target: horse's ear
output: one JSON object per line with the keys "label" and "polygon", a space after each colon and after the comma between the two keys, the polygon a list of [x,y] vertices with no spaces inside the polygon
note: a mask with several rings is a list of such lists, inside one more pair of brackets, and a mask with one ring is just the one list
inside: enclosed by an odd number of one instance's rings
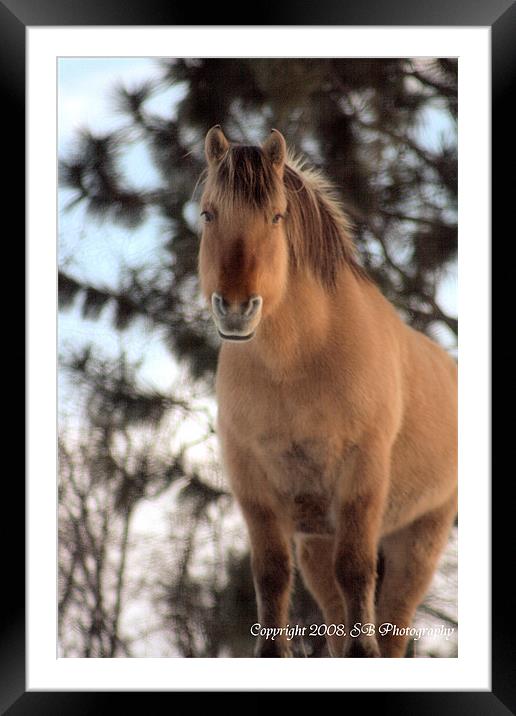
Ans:
{"label": "horse's ear", "polygon": [[229,148],[229,144],[221,129],[220,125],[216,125],[208,131],[205,140],[205,153],[208,164],[219,163]]}
{"label": "horse's ear", "polygon": [[277,129],[272,129],[271,133],[262,146],[263,151],[278,171],[282,172],[286,157],[287,151],[286,142],[282,134]]}

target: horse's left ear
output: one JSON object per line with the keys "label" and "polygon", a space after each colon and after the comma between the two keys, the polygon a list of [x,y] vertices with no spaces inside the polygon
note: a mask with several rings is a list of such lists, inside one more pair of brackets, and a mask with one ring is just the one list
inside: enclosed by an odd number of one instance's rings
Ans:
{"label": "horse's left ear", "polygon": [[286,142],[282,134],[274,128],[271,133],[262,146],[262,150],[279,172],[282,172],[286,157],[287,151]]}

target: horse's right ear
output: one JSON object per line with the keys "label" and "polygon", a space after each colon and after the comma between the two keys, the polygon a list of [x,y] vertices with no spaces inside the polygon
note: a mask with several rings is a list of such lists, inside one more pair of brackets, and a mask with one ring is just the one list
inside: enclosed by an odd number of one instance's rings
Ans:
{"label": "horse's right ear", "polygon": [[229,148],[229,144],[221,129],[220,125],[216,125],[208,131],[205,140],[205,153],[208,164],[219,163]]}

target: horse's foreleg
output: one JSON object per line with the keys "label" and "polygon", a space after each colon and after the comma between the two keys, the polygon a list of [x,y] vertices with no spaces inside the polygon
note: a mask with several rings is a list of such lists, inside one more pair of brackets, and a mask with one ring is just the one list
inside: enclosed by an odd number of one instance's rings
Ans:
{"label": "horse's foreleg", "polygon": [[423,516],[407,527],[382,541],[382,548],[385,558],[385,573],[380,592],[377,610],[377,620],[380,631],[379,641],[382,657],[404,657],[406,651],[408,636],[399,633],[412,625],[416,609],[424,597],[436,568],[439,557],[447,541],[456,510],[456,496],[443,506]]}
{"label": "horse's foreleg", "polygon": [[345,631],[346,613],[344,600],[333,571],[333,537],[303,535],[297,537],[296,543],[298,560],[304,583],[320,607],[328,630],[327,642],[330,655],[334,657],[342,656],[344,645],[344,636],[340,633]]}
{"label": "horse's foreleg", "polygon": [[257,637],[256,656],[265,657],[275,657],[290,656],[289,642],[285,634],[277,631],[285,628],[288,623],[288,613],[292,574],[292,534],[278,518],[271,504],[267,486],[266,477],[254,460],[252,455],[221,433],[224,461],[233,491],[246,522],[250,540],[252,569],[258,610],[258,621],[261,631],[265,630],[265,634]]}
{"label": "horse's foreleg", "polygon": [[289,643],[284,632],[278,631],[287,627],[289,602],[292,576],[292,562],[290,541],[273,513],[259,505],[246,503],[242,507],[247,524],[251,543],[252,567],[258,610],[258,621],[262,630],[268,630],[267,635],[259,636],[255,654],[260,657],[279,657],[290,656]]}
{"label": "horse's foreleg", "polygon": [[377,574],[377,558],[381,524],[389,476],[389,450],[379,445],[375,450],[364,450],[357,455],[351,482],[344,489],[337,512],[338,518],[334,559],[335,576],[345,598],[347,610],[348,657],[379,657],[380,652],[375,631],[375,593]]}

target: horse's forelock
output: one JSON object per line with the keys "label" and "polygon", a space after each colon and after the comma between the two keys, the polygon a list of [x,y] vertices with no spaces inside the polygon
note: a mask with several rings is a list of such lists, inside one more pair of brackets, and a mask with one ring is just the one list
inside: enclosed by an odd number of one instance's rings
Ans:
{"label": "horse's forelock", "polygon": [[236,204],[245,205],[257,210],[272,211],[274,202],[281,188],[281,181],[276,171],[259,146],[236,145],[231,147],[214,171],[214,188],[218,196],[219,203],[223,206],[232,207]]}

